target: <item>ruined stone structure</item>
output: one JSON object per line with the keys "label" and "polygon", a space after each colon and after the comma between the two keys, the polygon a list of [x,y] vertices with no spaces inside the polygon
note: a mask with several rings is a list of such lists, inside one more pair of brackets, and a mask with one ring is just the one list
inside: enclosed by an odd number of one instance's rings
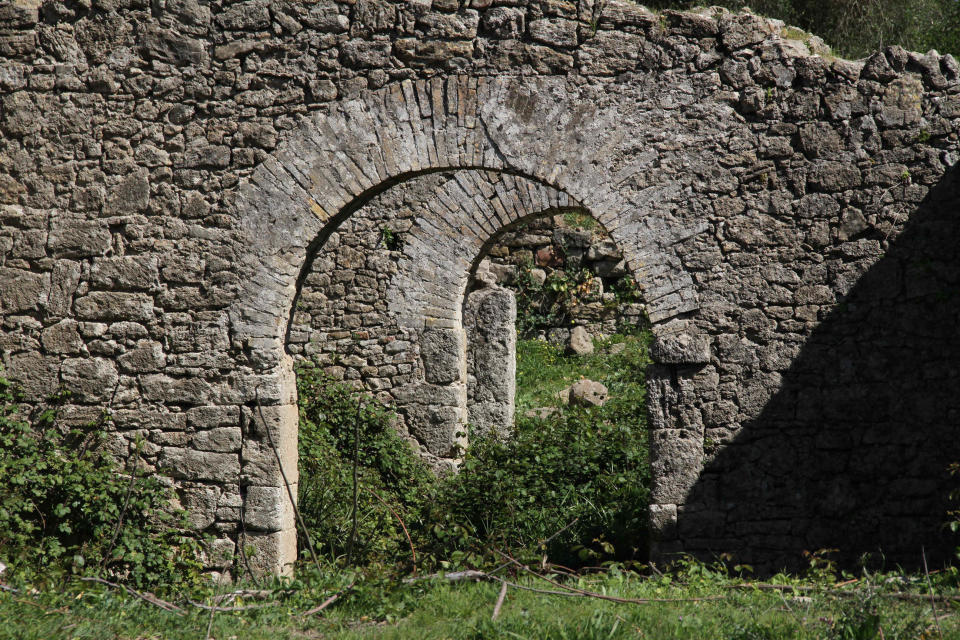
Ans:
{"label": "ruined stone structure", "polygon": [[629,276],[628,268],[620,250],[603,229],[590,218],[584,219],[574,214],[532,218],[517,229],[503,234],[490,249],[478,269],[481,277],[506,287],[531,287],[534,280],[542,285],[560,272],[569,281],[581,279],[587,290],[578,293],[576,299],[562,305],[555,319],[547,319],[537,335],[557,345],[568,344],[571,326],[583,326],[588,333],[598,337],[618,332],[628,327],[642,326],[645,322],[643,306],[633,301],[633,295],[626,280]]}
{"label": "ruined stone structure", "polygon": [[[389,397],[443,425],[463,419],[466,365],[462,313],[465,282],[485,244],[516,219],[571,207],[592,215],[608,230],[640,286],[655,336],[649,391],[654,481],[650,511],[652,554],[726,552],[760,567],[797,563],[801,550],[838,547],[849,557],[881,549],[892,563],[942,551],[948,464],[960,459],[954,426],[960,414],[958,351],[957,133],[960,128],[960,69],[952,57],[887,49],[857,63],[831,58],[818,41],[754,16],[713,11],[657,14],[619,2],[399,0],[159,0],[15,1],[0,5],[0,351],[6,376],[17,379],[33,403],[62,387],[73,393],[61,419],[83,424],[108,406],[115,420],[117,453],[126,454],[135,436],[147,439],[139,465],[172,475],[197,529],[211,534],[210,567],[229,566],[239,542],[254,549],[254,570],[279,572],[296,558],[294,524],[279,468],[295,484],[297,416],[292,356],[312,348],[297,309],[297,295],[312,278],[363,280],[376,299],[349,301],[387,315],[397,332],[371,339],[344,368],[375,367]],[[348,238],[366,206],[415,179],[428,180],[444,174],[393,267],[367,261],[364,246]],[[411,435],[440,458],[455,444],[438,428]],[[312,260],[334,238],[348,275]],[[340,317],[367,312],[344,306]]]}

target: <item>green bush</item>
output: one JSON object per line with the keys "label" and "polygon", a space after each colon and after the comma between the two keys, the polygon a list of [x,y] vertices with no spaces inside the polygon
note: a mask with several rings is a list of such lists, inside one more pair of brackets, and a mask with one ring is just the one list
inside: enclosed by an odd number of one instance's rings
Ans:
{"label": "green bush", "polygon": [[[642,426],[606,421],[603,410],[578,408],[559,412],[545,419],[518,418],[514,437],[506,440],[485,439],[472,443],[458,474],[445,482],[440,493],[438,524],[468,532],[480,548],[490,547],[513,552],[542,552],[560,563],[576,565],[592,562],[601,557],[631,559],[643,548],[648,494],[645,437]],[[552,537],[575,520],[572,526]]]}
{"label": "green bush", "polygon": [[[532,550],[576,518],[576,524],[551,540],[545,552],[556,561],[578,565],[604,559],[634,559],[646,546],[645,534],[649,486],[648,445],[645,404],[645,376],[650,332],[640,331],[630,335],[615,335],[598,342],[596,352],[588,356],[567,355],[554,345],[538,340],[517,341],[517,415],[515,437],[504,441],[486,440],[472,442],[458,476],[450,479],[442,490],[449,516],[486,545]],[[603,383],[611,393],[606,405],[593,408],[559,407],[556,393],[582,376]],[[523,416],[526,408],[552,405],[556,411],[543,419]]]}
{"label": "green bush", "polygon": [[[546,553],[556,561],[576,565],[608,559],[633,559],[644,548],[649,479],[644,402],[644,373],[648,333],[635,336],[617,336],[608,342],[626,342],[620,353],[606,353],[609,343],[602,343],[598,355],[583,359],[552,352],[550,367],[524,354],[540,352],[520,344],[518,370],[539,370],[539,376],[527,375],[524,384],[539,385],[546,375],[561,380],[578,366],[609,387],[612,400],[599,408],[565,408],[544,419],[518,417],[514,437],[505,440],[479,439],[472,442],[458,473],[439,478],[430,472],[407,441],[396,434],[391,425],[391,415],[374,401],[329,378],[312,365],[301,366],[297,373],[300,402],[300,507],[316,549],[330,563],[345,558],[352,529],[354,428],[359,428],[358,469],[358,536],[352,559],[355,564],[379,564],[408,567],[413,554],[400,522],[402,518],[418,554],[418,566],[425,570],[454,565],[479,565],[500,560],[493,549],[521,553]],[[577,523],[552,537],[575,519]]]}
{"label": "green bush", "polygon": [[[570,325],[573,310],[576,306],[601,300],[600,291],[594,287],[595,274],[588,269],[559,268],[550,271],[542,284],[531,276],[533,265],[529,263],[519,265],[515,290],[517,306],[517,333],[520,338],[533,338],[539,331]],[[612,284],[611,292],[615,294],[614,304],[620,305],[640,301],[639,289],[635,281],[629,276],[624,276]]]}
{"label": "green bush", "polygon": [[[412,559],[398,516],[409,527],[418,527],[425,498],[434,492],[435,479],[408,442],[399,436],[392,427],[392,415],[377,402],[332,379],[315,366],[304,364],[298,368],[297,376],[300,420],[299,433],[299,507],[317,552],[331,562],[346,556],[352,529],[353,492],[353,462],[355,429],[359,429],[357,456],[359,481],[357,542],[352,560],[360,564],[408,562]],[[307,541],[301,537],[301,548],[306,549]]]}
{"label": "green bush", "polygon": [[197,543],[183,532],[183,514],[170,508],[171,492],[155,477],[146,477],[140,473],[124,473],[102,447],[107,417],[84,428],[65,430],[58,425],[55,404],[28,421],[11,384],[0,377],[0,558],[10,565],[12,574],[22,580],[43,579],[54,581],[63,573],[104,575],[139,586],[158,586],[178,584],[198,579]]}

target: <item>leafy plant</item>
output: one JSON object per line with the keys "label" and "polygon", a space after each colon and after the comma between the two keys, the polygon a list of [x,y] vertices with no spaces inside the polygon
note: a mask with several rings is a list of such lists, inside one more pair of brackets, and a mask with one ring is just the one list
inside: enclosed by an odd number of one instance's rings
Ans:
{"label": "leafy plant", "polygon": [[615,282],[611,288],[611,292],[614,293],[617,304],[629,304],[636,303],[641,301],[640,289],[639,285],[632,276],[626,275]]}
{"label": "leafy plant", "polygon": [[402,243],[400,235],[390,227],[384,226],[380,228],[381,234],[382,242],[388,251],[396,251],[400,250]]}
{"label": "leafy plant", "polygon": [[135,468],[124,471],[102,448],[109,416],[82,428],[64,429],[57,422],[57,403],[68,398],[64,393],[54,399],[56,403],[27,420],[12,384],[0,377],[0,556],[11,565],[14,574],[25,580],[44,576],[53,581],[61,573],[96,574],[105,572],[114,579],[140,586],[158,586],[196,582],[201,568],[196,541],[184,532],[185,513],[171,508],[171,491],[156,477],[150,477]]}
{"label": "leafy plant", "polygon": [[517,305],[517,329],[518,337],[525,338],[535,336],[538,331],[570,324],[571,310],[578,305],[600,299],[600,293],[594,285],[594,274],[586,269],[553,269],[542,282],[532,276],[533,264],[527,263],[519,266],[515,290]]}
{"label": "leafy plant", "polygon": [[[504,440],[493,438],[474,440],[465,455],[458,473],[439,478],[429,471],[408,442],[394,432],[389,411],[342,383],[334,382],[313,365],[303,365],[297,373],[301,415],[299,504],[318,551],[333,563],[344,557],[351,529],[354,428],[359,427],[358,544],[354,556],[358,563],[408,568],[415,545],[419,567],[476,566],[502,561],[491,550],[541,554],[576,565],[615,558],[633,559],[643,547],[649,481],[643,388],[648,334],[619,336],[608,341],[628,342],[620,353],[607,352],[579,362],[585,370],[606,383],[615,397],[601,408],[566,408],[545,419],[518,417],[514,437]],[[566,372],[577,366],[576,358],[556,353],[554,368]],[[521,342],[519,370],[536,369]],[[528,374],[520,384],[539,385],[539,380]]]}
{"label": "leafy plant", "polygon": [[[297,377],[300,412],[299,443],[300,474],[298,504],[318,552],[332,562],[345,556],[352,529],[354,429],[358,427],[359,433],[357,455],[360,490],[358,494],[358,534],[354,558],[359,563],[379,562],[387,564],[412,560],[398,515],[410,526],[419,525],[421,505],[433,491],[435,479],[408,442],[398,435],[392,426],[393,417],[382,405],[329,377],[314,365],[307,363],[299,367]],[[306,539],[300,539],[301,548],[306,549]]]}
{"label": "leafy plant", "polygon": [[609,421],[602,409],[573,408],[544,418],[518,418],[515,436],[509,440],[485,439],[472,443],[457,476],[446,481],[437,504],[445,507],[436,517],[446,529],[466,531],[479,546],[522,552],[544,553],[560,563],[579,565],[603,557],[634,558],[643,544],[648,491],[645,429],[641,424]]}

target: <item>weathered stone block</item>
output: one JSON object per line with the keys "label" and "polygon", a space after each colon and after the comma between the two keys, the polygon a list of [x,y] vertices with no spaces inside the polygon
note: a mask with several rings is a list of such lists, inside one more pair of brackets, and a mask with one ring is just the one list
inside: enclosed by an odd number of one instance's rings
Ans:
{"label": "weathered stone block", "polygon": [[249,0],[233,4],[215,15],[214,20],[218,25],[228,30],[248,30],[267,29],[270,24],[270,16],[265,0]]}
{"label": "weathered stone block", "polygon": [[248,565],[258,579],[276,575],[291,575],[297,559],[296,538],[296,531],[293,527],[279,532],[263,533],[247,532],[240,539],[247,561],[244,566]]}
{"label": "weathered stone block", "polygon": [[12,314],[33,311],[37,310],[46,299],[50,284],[50,278],[49,274],[36,273],[20,269],[15,269],[0,267],[0,283],[2,283],[2,293],[0,293],[0,314]]}
{"label": "weathered stone block", "polygon": [[128,176],[118,185],[109,191],[103,210],[104,216],[128,215],[143,211],[149,203],[150,197],[150,189],[147,172],[139,171]]}
{"label": "weathered stone block", "polygon": [[173,477],[193,481],[218,482],[236,482],[240,476],[240,463],[239,456],[235,453],[221,453],[201,451],[186,448],[170,447],[164,447],[161,453],[159,461],[161,467]]}
{"label": "weathered stone block", "polygon": [[594,407],[601,406],[606,402],[608,395],[608,390],[604,385],[598,382],[586,379],[582,379],[575,382],[568,390],[569,403],[573,406]]}
{"label": "weathered stone block", "polygon": [[180,501],[183,508],[187,510],[190,527],[195,530],[201,531],[207,528],[215,522],[219,497],[222,491],[218,486],[186,487],[180,491]]}
{"label": "weathered stone block", "polygon": [[467,405],[469,422],[477,435],[495,433],[505,436],[512,431],[515,406],[516,364],[516,300],[513,291],[497,287],[488,287],[470,293],[464,306],[464,323],[467,329],[469,379]]}
{"label": "weathered stone block", "polygon": [[465,336],[463,330],[438,328],[425,330],[421,338],[421,356],[427,382],[434,384],[447,384],[463,380],[465,376]]}
{"label": "weathered stone block", "polygon": [[651,504],[649,507],[649,519],[650,533],[651,537],[657,540],[668,541],[677,538],[677,507],[673,504]]}
{"label": "weathered stone block", "polygon": [[656,362],[664,364],[704,364],[709,363],[711,359],[710,340],[709,336],[682,333],[656,337],[651,346],[650,354],[652,359]]}
{"label": "weathered stone block", "polygon": [[120,356],[117,360],[121,370],[127,373],[152,373],[162,368],[166,362],[162,346],[159,342],[144,340],[139,342],[135,348]]}
{"label": "weathered stone block", "polygon": [[652,473],[651,504],[683,504],[689,491],[693,488],[699,476],[703,459],[703,446],[702,437],[688,431],[669,429],[656,429],[651,432],[651,467]]}
{"label": "weathered stone block", "polygon": [[61,374],[64,388],[74,394],[80,399],[86,401],[108,400],[116,389],[119,379],[115,365],[110,360],[103,358],[76,358],[65,360],[62,365]]}
{"label": "weathered stone block", "polygon": [[5,375],[12,380],[16,381],[28,401],[41,401],[46,399],[58,390],[59,383],[58,376],[60,368],[60,358],[53,356],[44,356],[34,352],[25,352],[10,356],[5,365]]}
{"label": "weathered stone block", "polygon": [[14,0],[0,6],[0,24],[9,29],[25,29],[34,26],[38,21],[38,10],[41,3],[40,0]]}
{"label": "weathered stone block", "polygon": [[570,332],[570,336],[568,340],[568,350],[572,353],[578,355],[588,355],[594,352],[593,337],[583,326],[576,326]]}
{"label": "weathered stone block", "polygon": [[[282,406],[264,406],[253,409],[245,408],[243,413],[244,425],[244,434],[242,454],[244,484],[280,487],[284,485],[284,474],[287,482],[295,484],[298,478],[297,469],[297,436],[298,410],[296,404]],[[281,474],[278,457],[283,465],[283,474]],[[270,430],[269,438],[266,429]]]}
{"label": "weathered stone block", "polygon": [[125,257],[98,258],[93,261],[90,271],[90,282],[95,288],[112,289],[148,289],[158,285],[159,276],[157,262],[157,258],[153,256],[123,256]]}
{"label": "weathered stone block", "polygon": [[470,9],[466,9],[454,14],[431,13],[427,14],[418,21],[418,25],[424,30],[424,35],[428,38],[459,39],[470,40],[476,37],[479,20],[479,15],[477,11]]}
{"label": "weathered stone block", "polygon": [[51,222],[51,227],[48,237],[48,248],[54,257],[73,258],[85,258],[104,254],[111,246],[112,236],[104,224],[84,220],[56,217]]}
{"label": "weathered stone block", "polygon": [[236,406],[207,406],[192,408],[186,412],[188,424],[198,430],[211,429],[222,427],[236,426],[240,425],[240,408]]}
{"label": "weathered stone block", "polygon": [[454,458],[459,456],[460,448],[466,445],[466,420],[465,411],[458,407],[431,405],[408,405],[402,408],[410,433],[421,443],[428,452],[441,458]]}
{"label": "weathered stone block", "polygon": [[148,59],[153,59],[177,65],[200,65],[206,60],[206,56],[203,44],[198,40],[182,35],[171,29],[167,29],[150,24],[141,34],[139,44],[142,55]]}
{"label": "weathered stone block", "polygon": [[351,67],[370,68],[377,68],[386,66],[391,49],[390,42],[372,42],[356,39],[345,42],[341,49],[341,54],[345,63]]}
{"label": "weathered stone block", "polygon": [[148,322],[154,318],[153,298],[145,294],[95,291],[77,299],[73,305],[78,318],[85,320],[117,321],[121,320],[141,322]]}
{"label": "weathered stone block", "polygon": [[534,40],[548,45],[567,48],[574,48],[578,43],[577,36],[578,26],[576,21],[559,18],[543,18],[545,19],[532,20],[529,25],[530,36]]}
{"label": "weathered stone block", "polygon": [[483,16],[483,28],[495,36],[501,38],[519,38],[525,32],[525,15],[522,9],[507,7],[496,7],[485,12]]}
{"label": "weathered stone block", "polygon": [[198,377],[175,378],[164,374],[150,374],[140,377],[140,387],[144,398],[152,402],[168,403],[178,405],[202,405],[209,404],[214,394],[210,383]]}
{"label": "weathered stone block", "polygon": [[[246,527],[253,530],[274,531],[280,531],[294,527],[294,516],[293,507],[286,487],[266,486],[251,486],[246,488],[246,492],[243,506]],[[293,485],[289,488],[293,495],[297,496],[297,486]]]}
{"label": "weathered stone block", "polygon": [[84,343],[79,334],[77,321],[66,319],[44,329],[41,335],[41,340],[44,348],[48,353],[57,354],[75,354],[80,352],[84,345]]}
{"label": "weathered stone block", "polygon": [[240,427],[224,427],[216,428],[205,431],[196,432],[191,439],[191,443],[194,448],[203,451],[228,452],[239,452],[242,444],[242,433]]}

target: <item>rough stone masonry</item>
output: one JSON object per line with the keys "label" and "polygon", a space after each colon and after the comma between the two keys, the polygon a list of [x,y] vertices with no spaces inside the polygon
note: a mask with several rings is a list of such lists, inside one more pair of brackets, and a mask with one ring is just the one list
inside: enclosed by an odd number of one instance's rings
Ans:
{"label": "rough stone masonry", "polygon": [[[309,278],[341,279],[345,293],[362,277],[404,295],[362,302],[389,316],[399,333],[360,346],[408,378],[384,393],[442,422],[463,411],[463,294],[470,272],[489,239],[524,217],[573,209],[596,217],[623,253],[656,335],[649,387],[653,474],[650,526],[654,559],[682,551],[708,556],[725,551],[760,568],[796,565],[804,549],[839,548],[847,559],[879,550],[889,562],[917,563],[921,547],[942,558],[951,546],[941,528],[951,486],[947,466],[960,458],[955,426],[960,415],[957,135],[960,124],[960,69],[954,57],[890,47],[856,63],[832,57],[820,41],[763,18],[715,10],[658,14],[620,2],[456,0],[14,0],[0,5],[0,343],[4,375],[18,381],[35,405],[60,388],[73,393],[61,416],[65,423],[85,423],[108,407],[115,418],[114,451],[126,457],[138,435],[146,440],[138,465],[171,476],[197,531],[213,535],[207,549],[210,570],[229,570],[239,543],[251,549],[254,571],[283,572],[296,557],[294,523],[277,459],[295,484],[297,416],[292,356],[310,345],[294,339],[298,295]],[[436,180],[394,273],[344,236],[366,206],[415,180]],[[333,240],[342,243],[341,267],[329,270],[312,259]],[[422,446],[443,452],[442,430],[424,430]]]}

